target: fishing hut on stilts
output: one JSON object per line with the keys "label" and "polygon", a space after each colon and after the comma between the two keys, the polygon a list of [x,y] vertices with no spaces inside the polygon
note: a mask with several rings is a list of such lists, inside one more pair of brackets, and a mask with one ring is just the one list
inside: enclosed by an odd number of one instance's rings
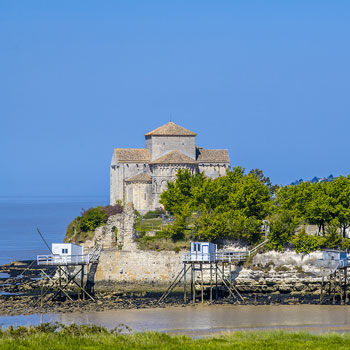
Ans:
{"label": "fishing hut on stilts", "polygon": [[348,269],[350,268],[350,261],[347,252],[338,250],[328,249],[322,252],[322,258],[318,262],[319,267],[321,268],[322,281],[319,304],[326,303],[335,304],[339,302],[342,304],[349,304],[349,294],[348,287],[350,284],[350,277]]}
{"label": "fishing hut on stilts", "polygon": [[[268,241],[266,240],[253,249],[245,251],[217,251],[217,245],[209,242],[191,242],[190,248],[190,252],[186,253],[183,258],[183,269],[178,274],[157,302],[159,303],[164,302],[172,291],[183,282],[184,304],[190,301],[194,304],[199,300],[204,304],[205,294],[209,293],[209,301],[212,302],[220,298],[227,291],[232,300],[240,304],[246,302],[237,289],[232,278],[232,272],[236,265],[247,260],[252,255],[263,245]],[[187,289],[189,284],[190,290]]]}
{"label": "fishing hut on stilts", "polygon": [[51,255],[37,255],[37,265],[45,267],[57,267],[53,276],[49,276],[43,269],[41,270],[42,276],[49,279],[49,285],[44,291],[42,288],[40,297],[35,304],[36,306],[39,302],[42,306],[44,300],[50,292],[55,291],[50,295],[49,300],[62,299],[66,298],[73,302],[72,294],[70,290],[72,286],[77,290],[78,300],[90,299],[95,302],[93,290],[93,284],[91,281],[96,270],[102,248],[101,246],[96,245],[89,253],[85,254],[82,246],[69,243],[52,243]]}

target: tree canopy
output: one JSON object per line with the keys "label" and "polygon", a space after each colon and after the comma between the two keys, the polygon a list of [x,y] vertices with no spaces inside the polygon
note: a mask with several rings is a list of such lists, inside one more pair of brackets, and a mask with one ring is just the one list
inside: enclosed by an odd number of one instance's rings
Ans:
{"label": "tree canopy", "polygon": [[[173,215],[175,219],[173,224],[168,227],[168,232],[172,238],[184,238],[185,232],[191,232],[191,237],[195,239],[214,241],[229,239],[242,240],[252,244],[260,240],[263,221],[267,219],[270,224],[270,247],[279,250],[289,244],[293,244],[298,251],[307,252],[323,247],[350,246],[350,240],[346,237],[346,231],[350,226],[350,176],[341,176],[329,182],[303,182],[293,185],[279,187],[272,184],[269,178],[264,176],[262,170],[254,169],[246,174],[242,167],[234,167],[231,171],[227,171],[227,175],[214,179],[206,177],[204,173],[192,174],[187,170],[179,170],[175,181],[169,182],[167,190],[162,193],[160,201],[166,211]],[[307,224],[318,225],[318,236],[308,236],[302,227]]]}
{"label": "tree canopy", "polygon": [[269,213],[273,205],[271,191],[265,180],[255,173],[244,174],[244,169],[236,166],[232,171],[228,171],[227,175],[216,179],[206,178],[203,173],[199,174],[192,174],[187,170],[179,170],[175,181],[168,183],[168,189],[161,194],[160,202],[168,212],[175,216],[175,226],[179,224],[179,229],[183,229],[186,224],[191,227],[195,238],[205,240],[214,241],[227,238],[244,240],[253,243],[259,240],[262,221]]}

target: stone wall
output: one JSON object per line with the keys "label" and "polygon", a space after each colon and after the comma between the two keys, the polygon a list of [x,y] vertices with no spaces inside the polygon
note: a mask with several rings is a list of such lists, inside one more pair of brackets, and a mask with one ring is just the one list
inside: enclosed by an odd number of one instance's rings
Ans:
{"label": "stone wall", "polygon": [[179,151],[183,153],[191,158],[195,160],[196,158],[196,151],[195,136],[166,136],[154,135],[152,136],[146,136],[146,147],[149,151],[151,156],[152,161],[159,158],[169,152],[175,150]]}
{"label": "stone wall", "polygon": [[96,273],[95,280],[96,286],[113,286],[117,287],[126,283],[139,285],[146,284],[157,284],[161,285],[168,284],[172,281],[183,267],[182,260],[182,253],[168,252],[142,251],[138,250],[134,251],[123,251],[115,249],[107,249],[102,252]]}

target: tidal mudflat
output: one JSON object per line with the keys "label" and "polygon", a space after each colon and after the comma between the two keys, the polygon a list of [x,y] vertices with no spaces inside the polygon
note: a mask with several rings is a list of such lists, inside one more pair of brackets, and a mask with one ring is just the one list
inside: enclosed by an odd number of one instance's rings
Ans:
{"label": "tidal mudflat", "polygon": [[23,325],[35,325],[48,322],[59,322],[67,325],[71,324],[84,325],[92,324],[106,327],[108,329],[113,329],[123,323],[136,332],[145,331],[156,331],[174,334],[183,334],[193,336],[203,336],[236,331],[266,331],[273,330],[306,331],[317,333],[333,332],[344,333],[350,332],[350,307],[346,306],[314,305],[260,305],[256,306],[248,305],[205,305],[203,306],[174,306],[162,308],[110,310],[99,312],[83,312],[61,313],[10,316],[0,316],[0,323],[4,327],[12,325],[18,326]]}

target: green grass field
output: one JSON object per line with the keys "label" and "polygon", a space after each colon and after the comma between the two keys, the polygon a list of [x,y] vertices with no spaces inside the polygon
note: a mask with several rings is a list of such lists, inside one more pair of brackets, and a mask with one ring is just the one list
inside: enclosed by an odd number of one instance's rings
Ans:
{"label": "green grass field", "polygon": [[279,331],[273,332],[238,332],[220,336],[204,338],[195,340],[185,336],[175,336],[154,332],[137,333],[125,335],[119,334],[118,330],[110,332],[101,327],[93,326],[60,326],[57,330],[48,325],[39,327],[20,327],[16,329],[8,329],[0,332],[0,350],[28,349],[39,350],[44,349],[61,350],[86,349],[160,349],[164,350],[171,349],[199,349],[203,350],[208,349],[284,349],[288,350],[295,349],[350,349],[350,335],[327,334],[321,335],[312,335],[308,333],[292,333]]}

